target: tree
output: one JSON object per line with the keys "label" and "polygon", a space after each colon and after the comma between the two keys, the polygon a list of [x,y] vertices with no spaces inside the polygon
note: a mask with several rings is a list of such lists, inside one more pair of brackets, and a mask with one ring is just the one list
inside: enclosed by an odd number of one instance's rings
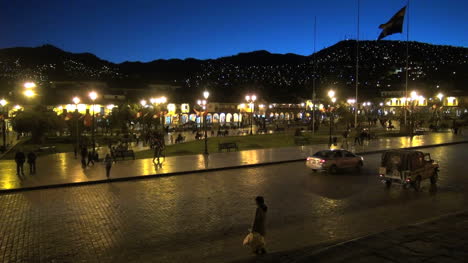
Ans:
{"label": "tree", "polygon": [[12,124],[13,128],[16,132],[23,133],[31,133],[32,137],[32,141],[35,143],[42,143],[47,132],[58,131],[63,130],[66,126],[65,121],[57,115],[54,111],[48,110],[42,106],[37,106],[32,109],[18,112],[12,120]]}

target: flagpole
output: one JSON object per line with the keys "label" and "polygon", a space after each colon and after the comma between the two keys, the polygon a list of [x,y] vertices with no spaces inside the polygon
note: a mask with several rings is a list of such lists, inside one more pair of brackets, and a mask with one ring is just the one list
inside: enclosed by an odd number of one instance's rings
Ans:
{"label": "flagpole", "polygon": [[409,16],[409,8],[410,0],[408,0],[407,3],[406,13],[407,19],[407,31],[406,50],[406,75],[405,94],[405,107],[404,118],[405,130],[407,126],[407,114],[408,108],[407,110],[408,102],[407,103],[408,95],[408,91],[409,71],[409,21],[410,23]]}
{"label": "flagpole", "polygon": [[312,107],[312,131],[314,135],[315,133],[315,99],[316,95],[315,90],[316,72],[316,63],[315,59],[316,47],[316,15],[314,18],[314,41],[313,60],[313,88]]}
{"label": "flagpole", "polygon": [[357,16],[357,28],[356,47],[356,77],[355,96],[355,110],[354,127],[357,128],[358,124],[358,100],[359,70],[359,41],[360,21],[360,0],[356,0],[358,1]]}

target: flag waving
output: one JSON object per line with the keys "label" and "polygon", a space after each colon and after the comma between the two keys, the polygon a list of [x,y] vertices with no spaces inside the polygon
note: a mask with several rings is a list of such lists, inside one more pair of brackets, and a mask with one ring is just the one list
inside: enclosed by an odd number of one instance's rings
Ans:
{"label": "flag waving", "polygon": [[394,15],[387,23],[383,24],[382,24],[378,27],[383,30],[382,31],[378,38],[379,41],[387,36],[397,33],[402,33],[403,27],[404,18],[406,10],[406,6],[405,6]]}

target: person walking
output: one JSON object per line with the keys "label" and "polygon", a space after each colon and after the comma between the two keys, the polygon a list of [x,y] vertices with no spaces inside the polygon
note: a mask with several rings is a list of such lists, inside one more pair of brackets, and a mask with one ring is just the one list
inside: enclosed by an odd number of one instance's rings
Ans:
{"label": "person walking", "polygon": [[109,178],[110,176],[110,172],[112,167],[112,163],[113,161],[110,155],[111,154],[106,154],[104,161],[105,166],[106,170],[106,177]]}
{"label": "person walking", "polygon": [[83,146],[81,149],[81,158],[82,168],[85,168],[86,166],[86,160],[88,153],[88,152],[87,148]]}
{"label": "person walking", "polygon": [[350,134],[349,129],[348,127],[344,132],[343,134],[343,138],[342,147],[344,149],[348,149],[349,146],[348,143],[349,132]]}
{"label": "person walking", "polygon": [[36,161],[37,157],[33,151],[29,152],[27,156],[27,161],[29,165],[29,168],[30,174],[35,174],[36,172]]}
{"label": "person walking", "polygon": [[265,245],[266,225],[266,219],[267,207],[262,196],[256,196],[255,201],[257,206],[251,232],[252,236],[252,239],[250,244],[253,252],[258,255],[266,253]]}
{"label": "person walking", "polygon": [[95,164],[94,162],[96,153],[93,151],[89,153],[88,154],[88,159],[87,166],[91,165],[90,164],[91,162],[93,166]]}
{"label": "person walking", "polygon": [[23,175],[24,177],[24,164],[26,157],[24,153],[20,150],[18,150],[15,155],[15,161],[17,165],[17,174],[18,176]]}

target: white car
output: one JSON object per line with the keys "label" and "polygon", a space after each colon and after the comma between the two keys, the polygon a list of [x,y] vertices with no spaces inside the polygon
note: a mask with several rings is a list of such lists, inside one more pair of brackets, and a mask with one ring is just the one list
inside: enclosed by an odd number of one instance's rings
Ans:
{"label": "white car", "polygon": [[340,169],[345,169],[352,168],[358,171],[363,167],[364,161],[363,157],[354,154],[348,151],[344,150],[324,150],[316,153],[312,156],[307,158],[306,163],[307,167],[311,168],[314,172],[319,171],[327,171],[331,173],[336,173]]}

